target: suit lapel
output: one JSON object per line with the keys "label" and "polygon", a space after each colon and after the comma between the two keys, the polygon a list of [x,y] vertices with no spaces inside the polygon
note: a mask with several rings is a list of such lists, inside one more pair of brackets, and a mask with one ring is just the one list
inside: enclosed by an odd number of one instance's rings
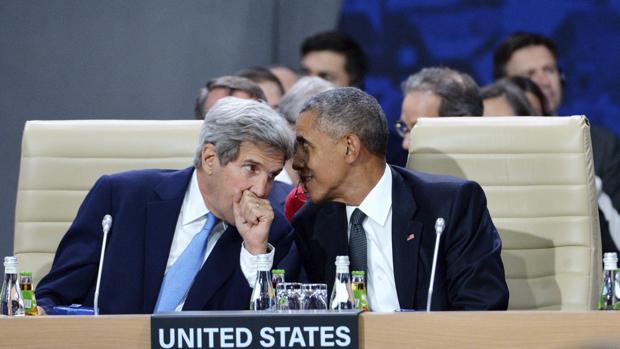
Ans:
{"label": "suit lapel", "polygon": [[348,238],[347,234],[348,230],[345,205],[338,203],[329,203],[317,216],[315,228],[315,236],[317,236],[324,249],[324,261],[314,261],[319,265],[325,265],[324,276],[330,290],[335,279],[335,264],[336,256],[341,255],[348,255]]}
{"label": "suit lapel", "polygon": [[217,290],[221,288],[231,275],[239,267],[239,255],[241,247],[241,238],[235,227],[229,225],[226,230],[217,242],[211,253],[196,276],[187,296],[183,309],[191,309],[189,310],[203,309],[214,295]]}
{"label": "suit lapel", "polygon": [[170,173],[154,190],[155,194],[154,199],[147,203],[145,242],[144,278],[145,282],[144,289],[143,307],[145,312],[152,312],[156,303],[167,262],[178,218],[186,189],[193,172],[192,167],[181,171]]}
{"label": "suit lapel", "polygon": [[422,237],[423,226],[421,222],[414,220],[414,215],[417,209],[411,188],[405,181],[403,177],[392,168],[392,210],[393,214],[392,221],[392,241],[394,272],[395,280],[399,303],[401,308],[409,309],[413,308],[415,297],[419,248]]}

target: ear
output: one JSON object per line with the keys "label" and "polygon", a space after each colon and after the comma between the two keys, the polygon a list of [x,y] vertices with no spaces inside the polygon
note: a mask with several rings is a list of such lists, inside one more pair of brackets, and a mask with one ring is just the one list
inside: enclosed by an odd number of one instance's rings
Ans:
{"label": "ear", "polygon": [[217,164],[219,167],[219,159],[217,155],[216,149],[214,145],[210,143],[203,145],[202,149],[201,158],[201,162],[202,168],[208,175],[212,174]]}
{"label": "ear", "polygon": [[345,149],[345,161],[350,164],[354,162],[358,158],[360,154],[362,144],[359,137],[354,134],[348,134],[343,137]]}

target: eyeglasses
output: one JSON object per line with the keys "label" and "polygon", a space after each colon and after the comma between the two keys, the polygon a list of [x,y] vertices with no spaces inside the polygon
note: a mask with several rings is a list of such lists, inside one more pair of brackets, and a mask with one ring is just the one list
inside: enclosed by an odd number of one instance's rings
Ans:
{"label": "eyeglasses", "polygon": [[400,120],[398,120],[395,124],[395,128],[400,137],[405,137],[405,135],[411,131],[411,130],[404,121]]}

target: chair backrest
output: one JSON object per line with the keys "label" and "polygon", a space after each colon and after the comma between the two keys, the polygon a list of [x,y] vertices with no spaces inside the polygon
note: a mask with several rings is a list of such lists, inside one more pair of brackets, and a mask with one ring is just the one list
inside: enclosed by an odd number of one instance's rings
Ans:
{"label": "chair backrest", "polygon": [[502,255],[510,294],[509,309],[541,309],[586,310],[595,308],[600,285],[601,269],[601,244],[589,126],[585,116],[566,117],[499,117],[421,118],[412,131],[407,167],[420,171],[450,175],[474,180],[481,184],[487,196],[489,211],[502,239],[503,245]]}
{"label": "chair backrest", "polygon": [[163,168],[176,169],[191,166],[202,122],[198,120],[174,120],[166,121],[144,120],[72,120],[68,121],[28,121],[24,128],[15,216],[14,252],[18,258],[21,271],[32,271],[35,285],[50,269],[54,254],[60,240],[75,216],[88,190],[101,175],[133,169],[148,168]]}

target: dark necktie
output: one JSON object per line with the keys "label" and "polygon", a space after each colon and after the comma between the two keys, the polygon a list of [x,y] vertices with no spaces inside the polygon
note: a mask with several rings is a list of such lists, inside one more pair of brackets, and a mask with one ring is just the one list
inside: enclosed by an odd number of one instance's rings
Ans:
{"label": "dark necktie", "polygon": [[351,271],[357,270],[358,271],[363,271],[367,273],[367,245],[366,234],[362,225],[363,222],[366,216],[360,209],[355,209],[350,220],[349,254],[351,265]]}

